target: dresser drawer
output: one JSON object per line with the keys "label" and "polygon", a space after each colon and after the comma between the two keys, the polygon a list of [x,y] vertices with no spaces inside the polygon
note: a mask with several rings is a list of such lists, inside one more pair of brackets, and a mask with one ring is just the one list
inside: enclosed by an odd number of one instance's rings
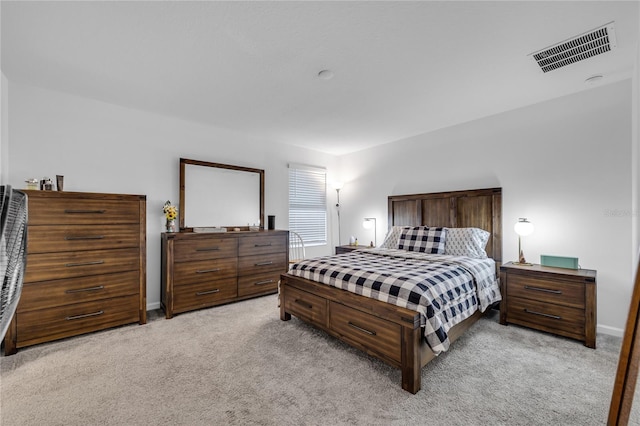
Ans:
{"label": "dresser drawer", "polygon": [[199,283],[175,287],[173,295],[173,311],[178,312],[191,310],[214,305],[233,299],[237,296],[237,285],[236,278],[229,278],[212,282]]}
{"label": "dresser drawer", "polygon": [[239,276],[255,275],[270,271],[276,271],[285,272],[287,269],[286,253],[274,253],[276,254],[258,255],[256,256],[240,257],[238,261]]}
{"label": "dresser drawer", "polygon": [[565,335],[569,333],[570,336],[584,336],[585,332],[585,315],[584,310],[565,306],[550,304],[542,302],[514,297],[510,297],[508,301],[507,312],[509,322],[543,330],[558,334]]}
{"label": "dresser drawer", "polygon": [[271,253],[286,253],[287,249],[287,245],[285,235],[254,235],[256,236],[244,237],[239,238],[239,256],[249,256],[266,254]]}
{"label": "dresser drawer", "polygon": [[291,287],[287,287],[284,302],[285,311],[294,315],[304,320],[326,328],[328,327],[328,322],[327,307],[328,301],[315,295]]}
{"label": "dresser drawer", "polygon": [[138,225],[106,225],[97,227],[93,225],[54,225],[52,226],[28,226],[28,232],[27,249],[29,254],[53,252],[80,251],[119,248],[139,247],[140,243],[140,234]]}
{"label": "dresser drawer", "polygon": [[237,272],[237,258],[231,258],[229,259],[216,259],[193,262],[176,263],[174,266],[174,284],[176,287],[184,285],[215,280],[224,278],[235,277]]}
{"label": "dresser drawer", "polygon": [[401,341],[401,326],[335,302],[330,302],[330,318],[329,316],[330,329],[337,333],[346,341],[361,349],[378,353],[391,359],[397,362],[401,361],[400,345]]}
{"label": "dresser drawer", "polygon": [[17,312],[22,312],[59,306],[98,300],[134,294],[138,294],[140,285],[138,271],[130,271],[129,272],[110,274],[88,277],[73,278],[60,280],[29,283],[24,283]]}
{"label": "dresser drawer", "polygon": [[250,276],[246,276],[238,278],[238,296],[244,296],[263,293],[277,292],[278,282],[280,278],[281,271],[276,271],[268,273]]}
{"label": "dresser drawer", "polygon": [[34,197],[29,199],[29,225],[86,224],[101,224],[108,225],[112,224],[139,223],[140,219],[140,206],[139,202],[112,200],[65,198],[44,198]]}
{"label": "dresser drawer", "polygon": [[78,304],[68,305],[53,308],[19,313],[16,315],[17,325],[17,346],[22,347],[56,339],[72,336],[139,321],[139,295],[127,296]]}
{"label": "dresser drawer", "polygon": [[179,240],[175,242],[174,262],[179,262],[236,257],[238,252],[237,247],[237,238],[203,238],[199,239]]}
{"label": "dresser drawer", "polygon": [[509,274],[507,282],[507,292],[510,296],[535,300],[550,303],[579,308],[584,308],[585,304],[585,292],[583,284],[569,281],[556,280],[552,281],[530,276],[526,276],[515,274]]}
{"label": "dresser drawer", "polygon": [[137,247],[132,249],[99,250],[83,252],[28,254],[24,282],[48,281],[50,280],[102,274],[135,270],[140,270],[140,251]]}

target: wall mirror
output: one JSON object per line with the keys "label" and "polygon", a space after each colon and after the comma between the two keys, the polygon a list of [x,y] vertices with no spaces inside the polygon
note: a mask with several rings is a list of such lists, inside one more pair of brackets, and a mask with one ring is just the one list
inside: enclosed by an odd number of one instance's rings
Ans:
{"label": "wall mirror", "polygon": [[228,231],[237,228],[248,231],[248,226],[257,226],[264,227],[264,170],[224,164],[180,158],[180,195],[179,222],[181,231],[191,231],[195,228],[226,227]]}

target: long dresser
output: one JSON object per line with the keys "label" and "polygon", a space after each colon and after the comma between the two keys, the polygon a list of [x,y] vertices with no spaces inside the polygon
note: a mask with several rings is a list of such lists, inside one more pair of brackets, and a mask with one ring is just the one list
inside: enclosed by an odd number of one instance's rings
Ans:
{"label": "long dresser", "polygon": [[172,318],[175,314],[265,295],[276,293],[280,274],[287,271],[288,263],[288,231],[276,230],[262,230],[219,233],[203,233],[183,232],[162,234],[162,270],[161,303],[167,319]]}
{"label": "long dresser", "polygon": [[18,348],[131,323],[146,324],[146,195],[134,195],[73,192],[39,191],[28,191],[28,222],[27,263],[20,301],[4,340],[5,355],[15,354]]}

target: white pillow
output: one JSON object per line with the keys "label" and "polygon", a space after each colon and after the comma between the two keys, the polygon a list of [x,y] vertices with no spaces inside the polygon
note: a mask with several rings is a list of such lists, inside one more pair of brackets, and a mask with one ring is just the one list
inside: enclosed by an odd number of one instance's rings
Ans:
{"label": "white pillow", "polygon": [[485,250],[490,234],[489,232],[478,228],[447,228],[445,244],[445,254],[457,256],[465,256],[473,258],[478,258],[482,259],[487,258],[487,254]]}
{"label": "white pillow", "polygon": [[404,226],[393,226],[388,232],[383,242],[379,247],[381,248],[396,249],[398,246],[399,238],[403,230]]}

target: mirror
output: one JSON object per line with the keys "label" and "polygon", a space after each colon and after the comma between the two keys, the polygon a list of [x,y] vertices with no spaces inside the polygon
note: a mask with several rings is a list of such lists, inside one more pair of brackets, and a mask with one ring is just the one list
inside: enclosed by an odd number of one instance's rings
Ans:
{"label": "mirror", "polygon": [[179,216],[180,230],[185,231],[191,231],[197,227],[226,227],[228,231],[237,228],[247,231],[249,225],[256,225],[264,229],[264,170],[181,158],[180,163],[180,199]]}

